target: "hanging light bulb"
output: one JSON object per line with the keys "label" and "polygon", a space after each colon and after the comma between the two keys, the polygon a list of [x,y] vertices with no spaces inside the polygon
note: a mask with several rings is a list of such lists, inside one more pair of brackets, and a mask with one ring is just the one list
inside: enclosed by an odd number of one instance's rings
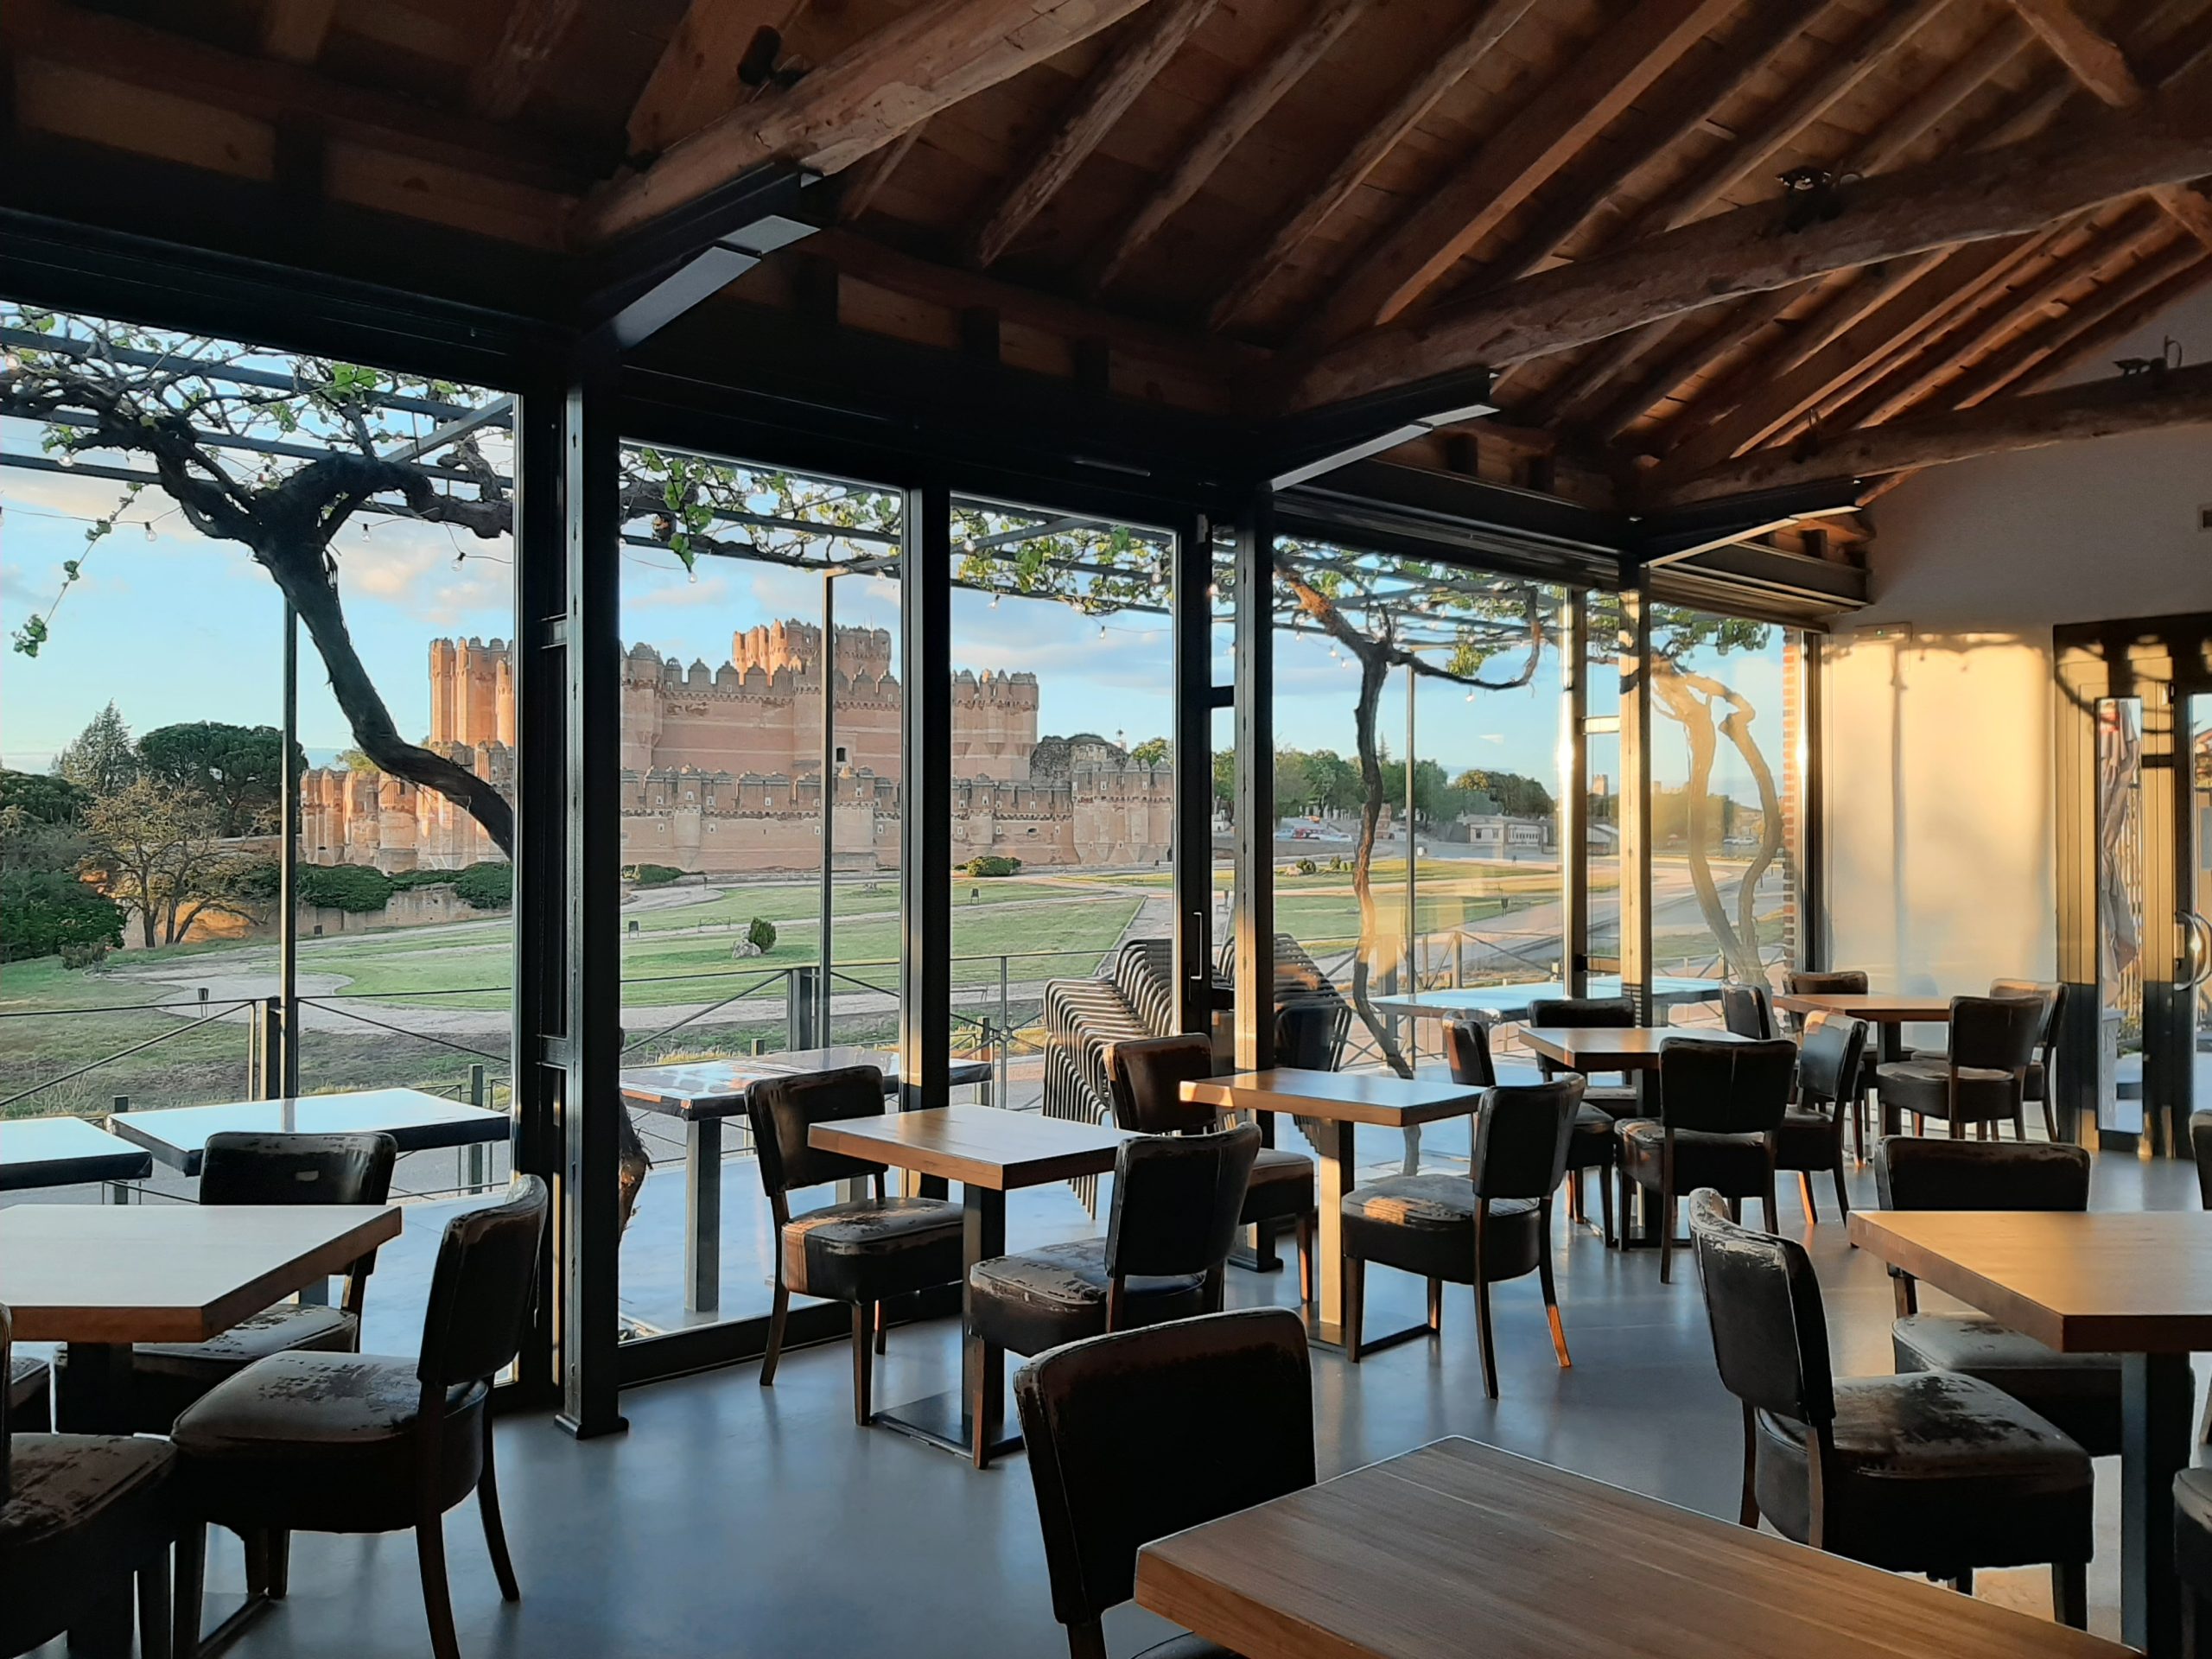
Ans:
{"label": "hanging light bulb", "polygon": [[1106,623],[1102,621],[1099,626],[1098,635],[1102,639],[1105,638],[1108,631]]}
{"label": "hanging light bulb", "polygon": [[0,372],[12,373],[19,371],[22,366],[22,360],[18,354],[11,350],[0,356]]}
{"label": "hanging light bulb", "polygon": [[57,458],[57,465],[65,469],[73,468],[76,463],[76,457],[73,448],[64,448],[60,453]]}
{"label": "hanging light bulb", "polygon": [[370,535],[370,526],[367,519],[364,518],[359,521],[359,534],[362,539],[368,539]]}
{"label": "hanging light bulb", "polygon": [[143,527],[145,539],[149,543],[156,542],[157,538],[152,520],[144,521]]}
{"label": "hanging light bulb", "polygon": [[989,602],[989,608],[998,608],[1000,603],[1001,594],[994,593]]}
{"label": "hanging light bulb", "polygon": [[1475,692],[1471,689],[1466,694],[1465,697],[1465,701],[1470,703],[1475,702]]}

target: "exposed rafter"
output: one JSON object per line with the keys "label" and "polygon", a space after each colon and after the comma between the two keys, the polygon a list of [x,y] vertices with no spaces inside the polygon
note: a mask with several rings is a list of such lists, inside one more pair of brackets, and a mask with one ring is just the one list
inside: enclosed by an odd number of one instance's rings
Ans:
{"label": "exposed rafter", "polygon": [[1389,153],[1533,7],[1535,0],[1486,0],[1465,29],[1436,54],[1317,186],[1304,194],[1279,223],[1267,242],[1208,308],[1207,326],[1219,330],[1236,319],[1282,266],[1284,262],[1334,213]]}
{"label": "exposed rafter", "polygon": [[2137,111],[2116,111],[1999,149],[1899,170],[1861,184],[1832,213],[1792,226],[1790,203],[1763,203],[1706,219],[1610,256],[1535,275],[1458,308],[1371,333],[1326,353],[1299,376],[1292,397],[1298,406],[1339,401],[1459,367],[1503,365],[1578,346],[1748,294],[1786,287],[1808,277],[1943,246],[2033,232],[2101,202],[2212,170],[2212,78],[2200,68]]}
{"label": "exposed rafter", "polygon": [[836,215],[841,223],[855,223],[867,213],[878,194],[908,156],[925,130],[918,124],[842,175]]}
{"label": "exposed rafter", "polygon": [[626,124],[627,151],[634,158],[652,157],[736,107],[750,92],[738,78],[738,67],[760,29],[790,24],[793,10],[805,0],[690,0],[644,88],[632,105]]}
{"label": "exposed rafter", "polygon": [[300,65],[312,65],[320,56],[335,14],[336,0],[266,0],[260,30],[260,48],[265,55]]}
{"label": "exposed rafter", "polygon": [[2053,391],[1995,400],[1967,411],[1942,414],[1843,435],[1826,443],[1755,454],[1689,481],[1663,498],[1668,505],[1684,505],[1844,477],[1870,478],[1985,456],[2145,429],[2212,423],[2212,364],[2164,372],[2146,372]]}
{"label": "exposed rafter", "polygon": [[1318,0],[1313,12],[1295,23],[1290,37],[1224,103],[1185,150],[1181,157],[1094,256],[1084,283],[1094,295],[1109,285],[1128,263],[1204,185],[1235,147],[1372,7],[1378,0]]}
{"label": "exposed rafter", "polygon": [[500,35],[493,48],[470,77],[467,99],[472,111],[488,120],[510,121],[522,110],[542,70],[569,31],[582,7],[582,0],[512,0]]}
{"label": "exposed rafter", "polygon": [[597,243],[632,230],[769,161],[784,160],[821,175],[842,171],[933,115],[1102,31],[1137,9],[1144,0],[924,0],[788,87],[770,91],[674,144],[645,169],[596,192],[579,216],[578,232],[585,243]]}
{"label": "exposed rafter", "polygon": [[1102,140],[1213,10],[1217,0],[1152,0],[1086,79],[1027,166],[1008,188],[995,193],[994,204],[969,240],[968,262],[979,270],[992,265],[1096,149]]}
{"label": "exposed rafter", "polygon": [[1565,72],[1529,99],[1502,129],[1484,141],[1457,172],[1427,194],[1409,216],[1344,275],[1329,302],[1298,337],[1301,345],[1316,348],[1400,316],[1672,67],[1681,55],[1736,9],[1736,0],[1647,0],[1609,23]]}

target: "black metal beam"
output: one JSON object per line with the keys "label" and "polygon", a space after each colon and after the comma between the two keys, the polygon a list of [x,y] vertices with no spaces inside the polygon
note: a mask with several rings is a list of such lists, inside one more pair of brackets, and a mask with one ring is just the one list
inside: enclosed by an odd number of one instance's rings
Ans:
{"label": "black metal beam", "polygon": [[932,480],[906,490],[900,522],[905,538],[900,566],[902,723],[900,1026],[900,1109],[940,1108],[948,1102],[950,1029],[952,669],[950,650],[951,496],[944,481]]}
{"label": "black metal beam", "polygon": [[1171,864],[1175,916],[1173,971],[1177,990],[1177,1029],[1202,1035],[1211,1028],[1212,817],[1211,727],[1212,528],[1204,515],[1192,515],[1176,524],[1172,590],[1174,740],[1172,747],[1174,801]]}
{"label": "black metal beam", "polygon": [[1294,414],[1269,424],[1260,435],[1261,464],[1275,491],[1284,491],[1380,454],[1446,425],[1465,423],[1497,411],[1491,399],[1492,374],[1484,368],[1444,374],[1414,385]]}
{"label": "black metal beam", "polygon": [[1239,757],[1235,794],[1234,879],[1236,893],[1235,949],[1235,1058],[1239,1069],[1263,1069],[1274,1064],[1274,934],[1273,844],[1275,817],[1271,759],[1275,752],[1273,717],[1274,631],[1271,602],[1275,581],[1274,501],[1270,491],[1256,490],[1243,503],[1235,522],[1236,741]]}

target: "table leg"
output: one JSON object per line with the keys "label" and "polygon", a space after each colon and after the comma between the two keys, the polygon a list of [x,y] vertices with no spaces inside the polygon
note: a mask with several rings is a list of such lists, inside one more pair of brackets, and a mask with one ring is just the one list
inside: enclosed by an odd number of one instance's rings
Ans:
{"label": "table leg", "polygon": [[2189,1356],[2183,1354],[2128,1354],[2123,1357],[2122,1638],[2154,1659],[2176,1659],[2182,1653],[2180,1590],[2172,1560],[2172,1481],[2191,1457],[2193,1378]]}
{"label": "table leg", "polygon": [[[958,1393],[944,1393],[873,1414],[872,1423],[971,1459],[979,1469],[992,1458],[1020,1448],[1019,1430],[1008,1432],[1005,1421],[1004,1348],[976,1338],[963,1306],[962,1380]],[[970,1268],[980,1262],[1005,1254],[1005,1193],[976,1185],[963,1185],[964,1264]]]}
{"label": "table leg", "polygon": [[1342,1201],[1356,1183],[1356,1126],[1351,1122],[1326,1120],[1318,1122],[1319,1230],[1314,1269],[1317,1294],[1314,1338],[1330,1345],[1343,1342],[1344,1278],[1342,1247]]}
{"label": "table leg", "polygon": [[685,1280],[687,1311],[714,1313],[719,1307],[722,1125],[718,1118],[694,1118],[687,1121],[685,1170],[687,1217]]}

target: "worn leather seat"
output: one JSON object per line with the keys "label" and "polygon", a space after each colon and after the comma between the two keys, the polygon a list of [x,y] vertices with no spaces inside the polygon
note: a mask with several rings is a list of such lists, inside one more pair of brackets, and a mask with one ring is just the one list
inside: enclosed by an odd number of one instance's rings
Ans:
{"label": "worn leather seat", "polygon": [[1763,1515],[1785,1537],[1894,1571],[1926,1573],[1969,1588],[1975,1568],[2049,1562],[2059,1618],[2081,1629],[2087,1622],[2086,1567],[2094,1548],[2093,1481],[2089,1455],[2059,1428],[1990,1383],[1949,1371],[1837,1381],[1832,1371],[1821,1288],[1803,1246],[1733,1224],[1720,1194],[1707,1188],[1692,1196],[1691,1226],[1720,1380],[1745,1406],[1744,1525],[1755,1527]]}
{"label": "worn leather seat", "polygon": [[[1107,1265],[1107,1239],[1091,1237],[981,1262],[969,1274],[971,1317],[987,1324],[1001,1344],[1017,1353],[1034,1353],[1061,1342],[1103,1332],[1107,1327],[1107,1306],[1112,1275]],[[1128,1276],[1124,1280],[1125,1326],[1135,1327],[1207,1312],[1205,1275],[1197,1274]]]}
{"label": "worn leather seat", "polygon": [[[191,1506],[203,1519],[243,1533],[269,1529],[339,1533],[399,1531],[416,1523],[423,1389],[415,1359],[302,1351],[274,1355],[220,1385],[177,1421],[173,1443],[186,1456]],[[480,1476],[486,1385],[471,1382],[447,1389],[437,1461],[441,1512],[467,1497]]]}
{"label": "worn leather seat", "polygon": [[[1934,1371],[1835,1382],[1824,1548],[1888,1570],[1955,1575],[1958,1570],[2088,1558],[2094,1548],[2091,1464],[2088,1452],[2062,1430],[1993,1384],[1958,1373]],[[1802,1539],[1808,1531],[1807,1425],[1770,1411],[1759,1412],[1757,1490],[1761,1511],[1787,1537]]]}
{"label": "worn leather seat", "polygon": [[213,1338],[193,1344],[138,1344],[133,1349],[131,1389],[133,1421],[142,1425],[157,1422],[166,1428],[186,1408],[219,1383],[260,1359],[289,1351],[345,1353],[359,1351],[359,1318],[342,1307],[283,1302],[254,1314]]}
{"label": "worn leather seat", "polygon": [[2038,994],[2018,996],[1955,997],[1951,1001],[1950,1050],[1943,1058],[1904,1060],[1878,1067],[1877,1077],[1885,1125],[1894,1124],[1900,1111],[1947,1121],[1954,1137],[1963,1134],[1965,1125],[2014,1122],[2017,1138],[2025,1140],[2024,1116],[2027,1071],[2034,1063],[2050,1013],[2050,999]]}
{"label": "worn leather seat", "polygon": [[[1478,1203],[1474,1182],[1455,1173],[1392,1176],[1355,1188],[1342,1202],[1342,1225],[1345,1253],[1427,1276],[1466,1279],[1471,1260]],[[1486,1268],[1493,1278],[1517,1277],[1536,1268],[1541,1240],[1540,1205],[1535,1198],[1494,1199],[1491,1205]]]}
{"label": "worn leather seat", "polygon": [[116,1436],[25,1434],[12,1440],[5,1502],[0,1502],[0,1651],[22,1653],[58,1634],[103,1596],[121,1593],[133,1569],[166,1555],[178,1528],[175,1450],[160,1440]]}
{"label": "worn leather seat", "polygon": [[[1710,1185],[1738,1198],[1763,1195],[1769,1172],[1767,1138],[1760,1133],[1741,1135],[1683,1129],[1676,1130],[1675,1182],[1678,1191]],[[1625,1172],[1639,1184],[1656,1190],[1659,1186],[1666,1137],[1664,1122],[1657,1119],[1629,1119],[1617,1125]]]}
{"label": "worn leather seat", "polygon": [[888,1196],[836,1204],[793,1217],[780,1230],[784,1284],[798,1294],[843,1301],[867,1300],[957,1281],[963,1269],[963,1224],[959,1211],[944,1201]]}
{"label": "worn leather seat", "polygon": [[[1948,1060],[1913,1059],[1882,1065],[1877,1074],[1885,1108],[1941,1119],[1948,1119],[1950,1066]],[[1988,1067],[1962,1066],[1958,1069],[1961,1104],[1959,1121],[1963,1123],[2009,1119],[2012,1114],[2012,1073]]]}

